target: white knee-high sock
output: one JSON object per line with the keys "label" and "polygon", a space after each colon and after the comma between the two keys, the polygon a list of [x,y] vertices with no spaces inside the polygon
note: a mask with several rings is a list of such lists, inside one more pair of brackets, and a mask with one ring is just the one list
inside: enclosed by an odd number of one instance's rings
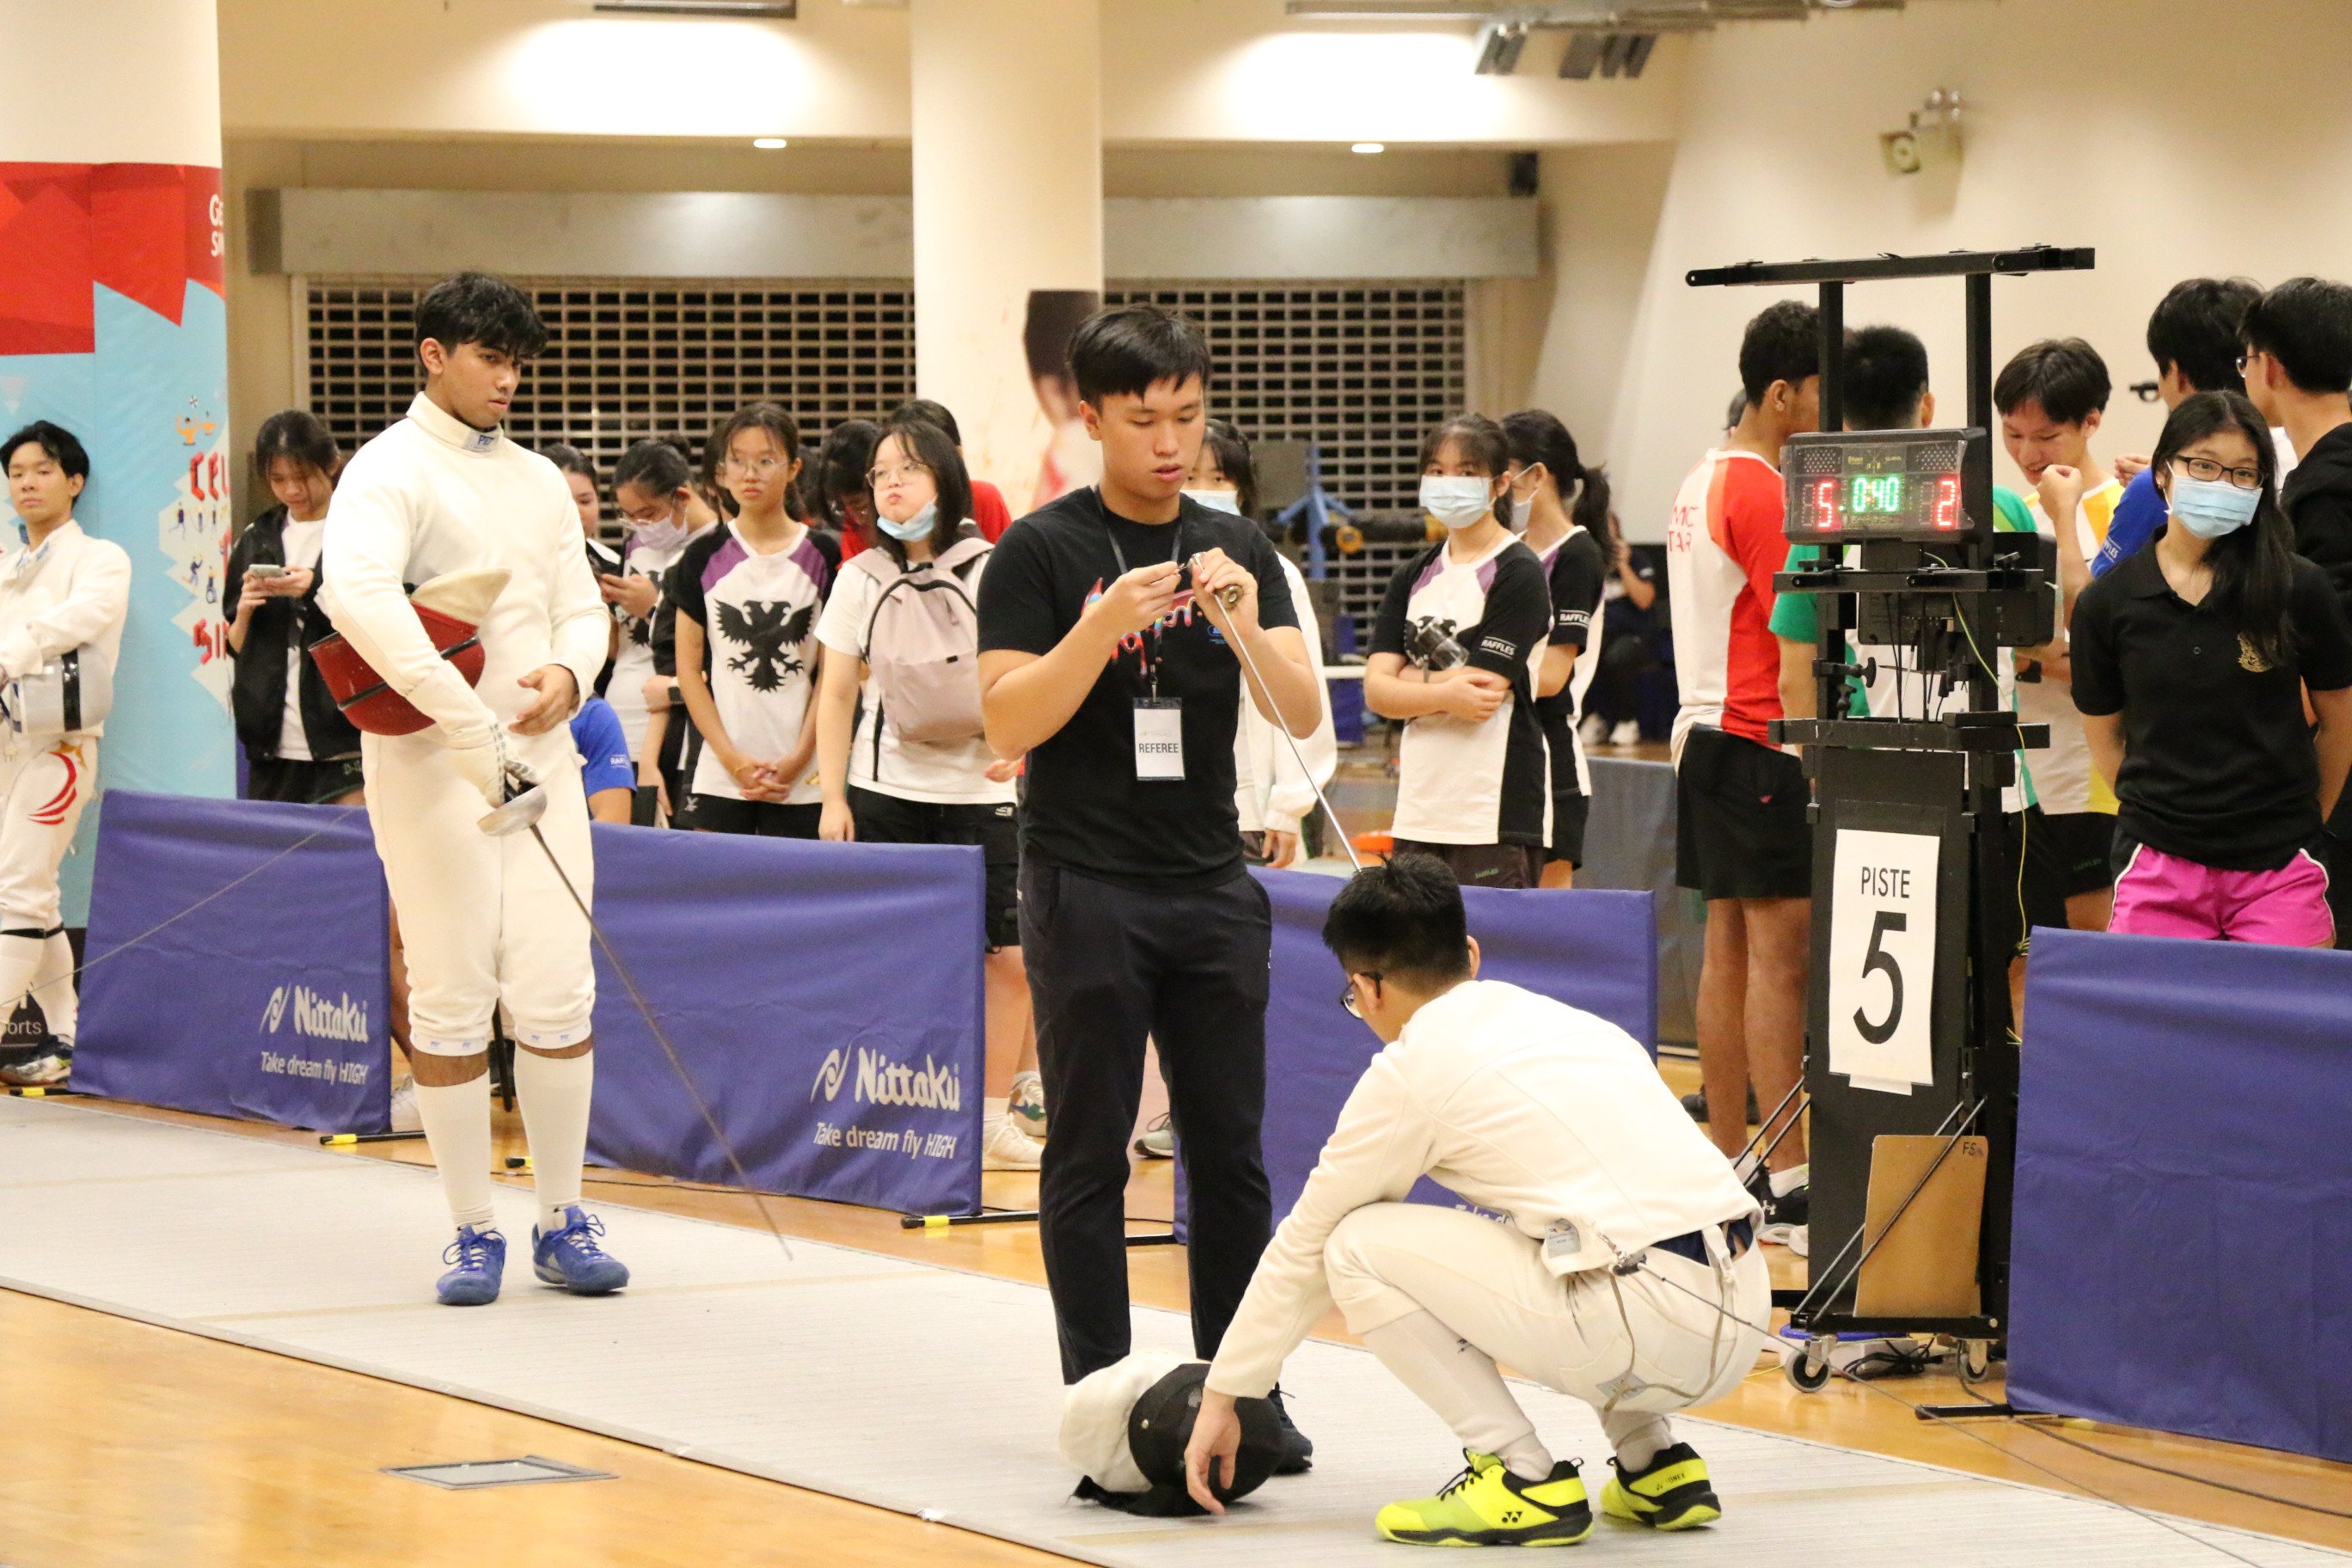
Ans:
{"label": "white knee-high sock", "polygon": [[1621,1411],[1602,1414],[1601,1423],[1622,1470],[1637,1473],[1648,1468],[1661,1452],[1674,1444],[1671,1428],[1664,1416]]}
{"label": "white knee-high sock", "polygon": [[1364,1343],[1398,1379],[1452,1428],[1466,1450],[1496,1455],[1522,1479],[1542,1480],[1550,1475],[1554,1460],[1537,1437],[1533,1425],[1505,1384],[1491,1357],[1461,1339],[1428,1311],[1421,1310],[1363,1334]]}
{"label": "white knee-high sock", "polygon": [[60,930],[46,936],[33,981],[34,999],[42,1011],[50,1035],[60,1042],[70,1046],[77,1033],[78,1002],[71,942]]}
{"label": "white knee-high sock", "polygon": [[527,1049],[517,1049],[514,1068],[517,1095],[530,1149],[542,1230],[551,1232],[565,1224],[563,1210],[581,1202],[583,1164],[593,1081],[593,1051],[572,1058],[550,1058]]}
{"label": "white knee-high sock", "polygon": [[449,1086],[415,1085],[415,1100],[420,1121],[432,1150],[453,1221],[460,1227],[489,1228],[494,1219],[494,1189],[488,1170],[491,1157],[489,1076],[486,1070],[467,1082]]}

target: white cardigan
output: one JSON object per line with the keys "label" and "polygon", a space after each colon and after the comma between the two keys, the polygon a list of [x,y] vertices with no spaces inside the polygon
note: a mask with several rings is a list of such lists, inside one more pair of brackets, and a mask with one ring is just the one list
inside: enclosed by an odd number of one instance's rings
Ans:
{"label": "white cardigan", "polygon": [[1601,1018],[1506,983],[1468,981],[1425,1005],[1357,1083],[1303,1193],[1265,1250],[1208,1376],[1209,1388],[1241,1398],[1265,1394],[1285,1361],[1332,1304],[1324,1272],[1324,1247],[1336,1226],[1359,1206],[1402,1200],[1425,1174],[1473,1204],[1502,1215],[1536,1247],[1556,1220],[1574,1226],[1576,1235],[1546,1250],[1545,1265],[1558,1276],[1605,1266],[1659,1241],[1758,1213],[1756,1203],[1629,1035]]}
{"label": "white cardigan", "polygon": [[1242,832],[1274,831],[1299,834],[1304,819],[1317,809],[1316,788],[1328,785],[1336,771],[1338,751],[1328,682],[1324,677],[1319,627],[1303,574],[1286,555],[1278,558],[1317,679],[1322,713],[1314,733],[1298,742],[1299,752],[1314,772],[1311,783],[1287,743],[1255,708],[1244,676],[1235,746],[1237,816]]}
{"label": "white cardigan", "polygon": [[[32,550],[19,544],[0,555],[0,680],[26,675],[65,652],[88,645],[100,649],[111,672],[118,662],[132,571],[130,556],[119,544],[89,536],[70,517]],[[99,735],[103,724],[92,724],[82,734]]]}

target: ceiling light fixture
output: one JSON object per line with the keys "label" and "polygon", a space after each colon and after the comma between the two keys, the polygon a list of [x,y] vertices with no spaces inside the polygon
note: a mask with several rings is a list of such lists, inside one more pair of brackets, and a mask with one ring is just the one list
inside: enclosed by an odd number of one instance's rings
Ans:
{"label": "ceiling light fixture", "polygon": [[604,13],[675,16],[688,16],[779,20],[796,20],[798,0],[590,0],[594,10]]}
{"label": "ceiling light fixture", "polygon": [[1382,154],[1385,151],[1384,143],[1377,142],[1359,142],[1351,144],[1350,153],[1364,155]]}
{"label": "ceiling light fixture", "polygon": [[766,151],[782,150],[788,146],[787,139],[779,137],[760,137],[753,140],[752,144],[755,149]]}

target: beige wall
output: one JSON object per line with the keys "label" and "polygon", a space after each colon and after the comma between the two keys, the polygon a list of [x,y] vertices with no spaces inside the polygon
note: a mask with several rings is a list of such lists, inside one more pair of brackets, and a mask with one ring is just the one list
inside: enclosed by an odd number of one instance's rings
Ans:
{"label": "beige wall", "polygon": [[[1537,392],[1609,436],[1606,443],[1629,535],[1657,540],[1678,479],[1714,436],[1733,389],[1739,328],[1773,296],[1756,289],[1690,289],[1680,280],[1686,268],[1739,261],[2053,244],[2098,247],[2097,271],[1994,283],[1995,363],[2039,335],[2081,334],[2105,355],[2118,387],[2103,450],[2146,449],[2161,413],[2119,389],[2155,374],[2142,345],[2147,313],[2171,282],[2199,273],[2244,273],[2268,284],[2304,271],[2352,275],[2352,98],[2344,93],[2343,62],[2352,56],[2352,6],[2324,0],[1916,0],[1908,11],[1725,28],[1696,45],[1685,87],[1686,115],[1645,258],[1643,232],[1649,176],[1610,170],[1611,155],[1574,153],[1547,160],[1558,237],[1569,245]],[[1848,321],[1895,321],[1928,342],[1946,418],[1965,408],[1959,284],[1942,281],[1869,286],[1849,293]],[[1890,178],[1881,167],[1875,133],[1895,127],[1937,84],[1961,87],[1969,101],[1966,159],[1956,178]],[[1643,267],[1639,288],[1624,287],[1625,268]]]}

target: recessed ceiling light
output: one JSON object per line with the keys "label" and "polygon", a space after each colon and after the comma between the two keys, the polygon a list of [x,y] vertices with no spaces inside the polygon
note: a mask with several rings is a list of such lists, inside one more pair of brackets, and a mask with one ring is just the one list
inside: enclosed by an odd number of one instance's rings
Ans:
{"label": "recessed ceiling light", "polygon": [[758,150],[782,150],[788,146],[787,139],[779,137],[762,137],[754,139],[752,145]]}
{"label": "recessed ceiling light", "polygon": [[1350,150],[1353,153],[1368,155],[1383,153],[1385,150],[1385,144],[1378,142],[1359,142],[1351,145]]}

